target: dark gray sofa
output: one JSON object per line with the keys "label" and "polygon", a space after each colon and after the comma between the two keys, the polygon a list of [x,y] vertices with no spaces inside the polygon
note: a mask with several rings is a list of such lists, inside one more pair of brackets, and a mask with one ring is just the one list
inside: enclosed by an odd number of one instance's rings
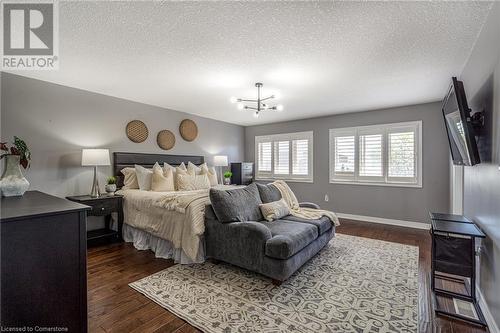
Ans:
{"label": "dark gray sofa", "polygon": [[[229,222],[223,223],[218,219],[213,207],[208,205],[205,212],[205,232],[206,254],[208,258],[223,261],[264,275],[273,279],[273,283],[278,284],[287,279],[299,268],[322,249],[334,236],[335,230],[330,220],[326,217],[316,220],[309,220],[296,217],[290,215],[276,221],[268,222],[261,217],[258,221]],[[263,202],[275,201],[276,196],[267,197],[262,192],[262,184],[259,189]],[[256,204],[247,199],[244,208],[248,210],[248,206]],[[236,197],[237,190],[230,190],[230,197]],[[302,204],[308,207],[317,207],[316,205],[309,203]]]}

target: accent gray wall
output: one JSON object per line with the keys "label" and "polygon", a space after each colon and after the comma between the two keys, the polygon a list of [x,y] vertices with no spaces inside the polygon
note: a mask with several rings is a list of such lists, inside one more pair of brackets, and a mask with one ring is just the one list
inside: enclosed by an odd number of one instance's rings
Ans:
{"label": "accent gray wall", "polygon": [[470,106],[473,111],[486,110],[486,128],[480,138],[490,144],[491,150],[488,160],[483,160],[481,164],[471,167],[464,167],[464,214],[474,219],[487,235],[480,258],[480,277],[479,286],[497,325],[500,326],[500,172],[499,168],[500,160],[500,21],[500,3],[495,3],[492,9],[460,78],[463,80]]}
{"label": "accent gray wall", "polygon": [[[212,162],[213,155],[228,155],[230,161],[241,161],[244,156],[244,131],[243,127],[162,108],[28,78],[3,72],[1,76],[1,139],[11,141],[14,134],[26,140],[32,152],[31,168],[25,174],[31,184],[30,189],[35,189],[59,196],[86,194],[90,192],[93,172],[91,167],[81,167],[81,149],[86,147],[97,148],[107,148],[112,151],[197,155],[204,155],[208,164]],[[144,143],[133,143],[127,137],[125,131],[126,124],[133,119],[140,119],[148,126],[149,136]],[[187,117],[198,123],[199,137],[193,142],[183,141],[178,131],[179,123]],[[167,152],[156,145],[156,134],[163,129],[170,129],[176,136],[176,146]],[[99,167],[99,180],[103,191],[106,177],[112,174],[111,167]]]}
{"label": "accent gray wall", "polygon": [[[290,183],[290,186],[297,195],[299,200],[318,202],[322,207],[341,213],[429,223],[428,211],[449,211],[449,154],[447,138],[441,111],[441,102],[381,110],[377,110],[324,117],[249,127],[245,127],[245,149],[247,161],[254,161],[255,136],[304,131],[314,131],[314,183]],[[423,187],[419,188],[334,184],[329,184],[329,129],[347,127],[411,121],[423,120]],[[325,193],[329,195],[329,202],[324,202]]]}

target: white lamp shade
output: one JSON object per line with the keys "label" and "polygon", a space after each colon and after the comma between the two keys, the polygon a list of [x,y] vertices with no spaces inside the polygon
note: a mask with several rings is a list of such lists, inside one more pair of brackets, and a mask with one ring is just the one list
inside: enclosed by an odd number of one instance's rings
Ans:
{"label": "white lamp shade", "polygon": [[107,149],[82,149],[82,166],[109,166],[110,164],[109,150]]}
{"label": "white lamp shade", "polygon": [[228,157],[224,155],[220,155],[218,156],[214,156],[214,166],[228,166]]}

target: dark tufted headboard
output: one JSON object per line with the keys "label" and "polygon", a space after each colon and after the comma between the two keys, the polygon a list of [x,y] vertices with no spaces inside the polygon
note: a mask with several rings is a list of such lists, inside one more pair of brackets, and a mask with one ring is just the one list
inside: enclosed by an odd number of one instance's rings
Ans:
{"label": "dark tufted headboard", "polygon": [[173,166],[179,165],[183,162],[186,164],[190,162],[196,165],[204,164],[204,156],[175,155],[158,154],[140,153],[114,152],[113,155],[113,173],[117,178],[117,187],[120,188],[123,186],[123,174],[119,171],[126,167],[134,167],[135,164],[151,169],[156,162],[162,164],[165,162]]}

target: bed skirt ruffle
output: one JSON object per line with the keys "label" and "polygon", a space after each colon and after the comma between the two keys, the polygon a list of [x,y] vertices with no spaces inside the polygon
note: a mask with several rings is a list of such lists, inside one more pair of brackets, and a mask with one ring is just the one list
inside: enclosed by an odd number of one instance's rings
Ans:
{"label": "bed skirt ruffle", "polygon": [[175,263],[188,264],[201,263],[205,261],[204,241],[202,240],[196,257],[194,260],[188,257],[183,250],[174,248],[170,241],[157,237],[149,233],[130,226],[124,223],[123,226],[123,238],[125,242],[132,242],[134,246],[137,250],[152,250],[157,258],[173,259]]}

